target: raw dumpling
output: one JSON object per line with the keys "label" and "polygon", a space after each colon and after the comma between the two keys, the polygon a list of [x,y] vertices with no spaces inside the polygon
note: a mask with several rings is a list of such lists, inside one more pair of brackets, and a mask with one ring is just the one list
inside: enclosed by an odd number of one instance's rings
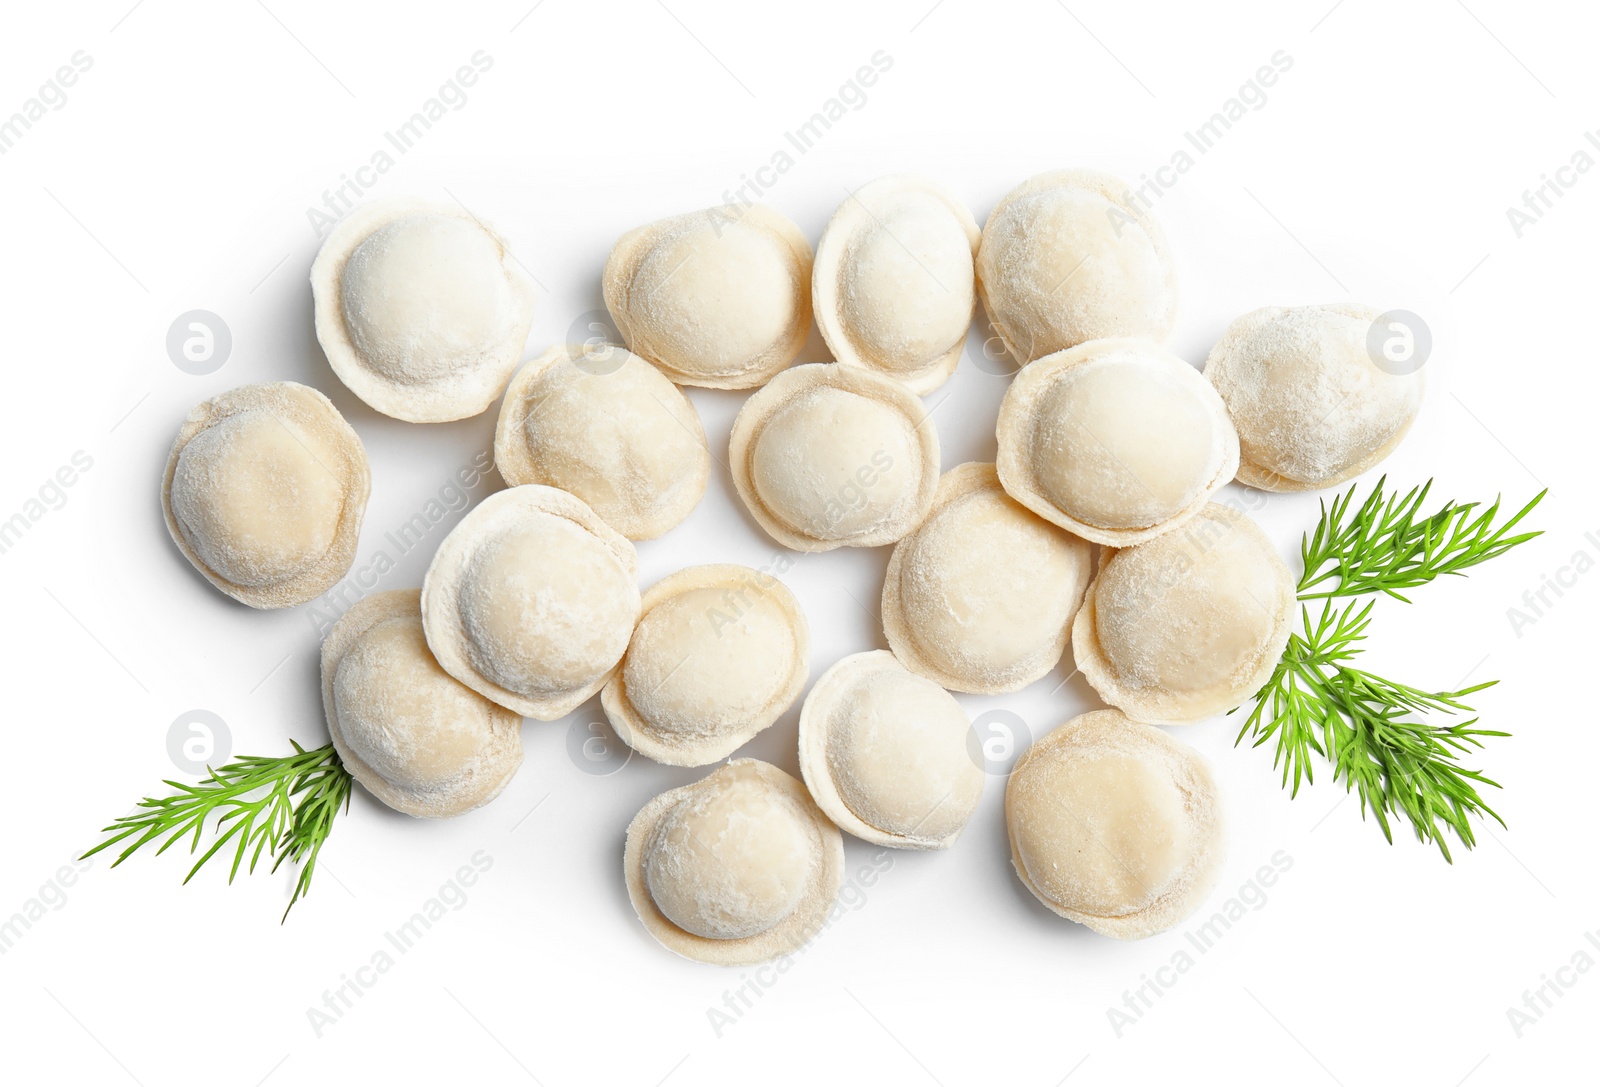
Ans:
{"label": "raw dumpling", "polygon": [[784,216],[761,205],[717,207],[655,222],[623,235],[611,252],[602,275],[605,303],[628,347],[679,384],[726,389],[758,387],[793,361],[803,346],[811,319],[810,292],[812,252],[802,232]]}
{"label": "raw dumpling", "polygon": [[976,296],[973,262],[981,234],[969,210],[942,185],[911,175],[894,175],[874,180],[854,192],[837,210],[818,243],[813,274],[813,307],[821,335],[837,361],[867,367],[902,381],[921,396],[943,385],[956,368],[972,318]]}
{"label": "raw dumpling", "polygon": [[997,424],[998,474],[1008,494],[1040,516],[1093,542],[1121,548],[1170,531],[1200,510],[1210,497],[1233,477],[1239,465],[1239,440],[1222,400],[1196,369],[1163,349],[1136,339],[1097,340],[1038,360],[1017,373],[1002,403]]}
{"label": "raw dumpling", "polygon": [[1399,445],[1419,412],[1424,384],[1421,372],[1396,373],[1376,365],[1368,349],[1368,334],[1381,314],[1371,307],[1351,303],[1289,308],[1262,308],[1237,319],[1214,347],[1203,371],[1226,403],[1239,434],[1242,455],[1237,477],[1241,483],[1271,491],[1300,491],[1330,487],[1352,479],[1380,462]]}
{"label": "raw dumpling", "polygon": [[495,434],[495,464],[508,485],[541,484],[566,490],[583,500],[615,530],[632,540],[654,539],[684,521],[703,495],[711,461],[700,419],[687,397],[653,367],[624,348],[610,345],[554,347],[522,368],[508,387]]}
{"label": "raw dumpling", "polygon": [[666,948],[686,958],[717,965],[746,965],[767,961],[797,951],[821,931],[840,891],[844,861],[842,836],[811,799],[802,784],[774,766],[752,759],[739,759],[720,767],[700,781],[660,794],[644,806],[628,826],[623,869],[631,902],[647,931]]}
{"label": "raw dumpling", "polygon": [[823,363],[795,367],[780,374],[748,399],[735,420],[730,440],[730,466],[737,491],[756,521],[776,542],[799,551],[822,551],[844,546],[872,547],[898,541],[916,526],[929,509],[938,480],[940,456],[936,429],[927,423],[921,402],[904,385],[862,367]]}
{"label": "raw dumpling", "polygon": [[1101,337],[1139,337],[1162,343],[1176,322],[1177,290],[1174,266],[1162,231],[1152,215],[1132,202],[1126,182],[1108,174],[1081,169],[1043,173],[1019,185],[1004,197],[984,226],[976,267],[980,294],[994,330],[1019,364]]}
{"label": "raw dumpling", "polygon": [[200,404],[187,417],[172,448],[163,478],[162,499],[167,528],[182,553],[206,579],[228,596],[258,609],[299,605],[324,593],[351,569],[370,484],[367,456],[357,435],[322,392],[299,384],[285,382],[239,387]]}
{"label": "raw dumpling", "polygon": [[794,595],[777,579],[746,566],[723,564],[688,568],[662,579],[644,594],[640,616],[621,666],[602,691],[602,707],[623,743],[657,761],[677,766],[702,766],[723,759],[778,719],[797,698],[809,675],[809,641],[806,620]]}
{"label": "raw dumpling", "polygon": [[1015,869],[1024,885],[1051,911],[1120,940],[1141,939],[1169,929],[1195,911],[1214,885],[1225,855],[1224,834],[1218,792],[1207,762],[1198,752],[1150,726],[1134,722],[1115,710],[1101,710],[1078,716],[1046,735],[1019,758],[1007,784],[1005,811]]}
{"label": "raw dumpling", "polygon": [[542,485],[523,485],[491,495],[461,521],[443,541],[425,576],[422,593],[422,612],[428,643],[445,671],[484,696],[529,718],[557,720],[594,695],[610,679],[626,648],[640,609],[635,549],[576,496]]}
{"label": "raw dumpling", "polygon": [[985,775],[969,748],[971,725],[957,700],[931,680],[912,674],[889,652],[878,650],[845,657],[823,674],[807,696],[799,721],[800,768],[817,805],[842,829],[873,844],[914,849],[943,849],[952,846],[978,805]]}
{"label": "raw dumpling", "polygon": [[931,511],[916,531],[896,545],[887,567],[881,605],[885,636],[896,657],[911,671],[952,690],[988,695],[1016,691],[1048,674],[1060,659],[1093,566],[1090,545],[1030,513],[1003,492],[993,465],[968,462],[942,476]]}
{"label": "raw dumpling", "polygon": [[1150,542],[1117,551],[1106,562],[1090,587],[1073,625],[1073,658],[1088,682],[1103,699],[1135,719],[1153,723],[1187,723],[1224,713],[1243,703],[1268,680],[1287,643],[1296,599],[1295,579],[1264,533],[1242,512],[1211,503],[1181,528]]}
{"label": "raw dumpling", "polygon": [[391,808],[418,817],[447,817],[470,811],[496,798],[523,762],[519,715],[482,697],[444,672],[428,649],[424,635],[418,590],[398,590],[376,593],[353,604],[327,636],[321,654],[323,700],[331,738],[344,766],[367,790]]}
{"label": "raw dumpling", "polygon": [[522,352],[532,322],[533,283],[498,235],[459,206],[432,203],[412,198],[390,198],[361,205],[331,230],[312,266],[316,334],[336,375],[361,399],[381,413],[406,421],[430,423],[479,415],[501,394]]}

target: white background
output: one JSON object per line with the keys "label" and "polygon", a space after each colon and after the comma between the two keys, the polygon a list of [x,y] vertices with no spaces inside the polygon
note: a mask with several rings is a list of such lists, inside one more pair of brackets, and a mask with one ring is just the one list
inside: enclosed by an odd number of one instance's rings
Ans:
{"label": "white background", "polygon": [[[1007,188],[1045,168],[1098,166],[1134,179],[1157,168],[1278,49],[1294,66],[1156,206],[1176,252],[1185,300],[1173,347],[1197,365],[1230,319],[1257,306],[1355,299],[1422,313],[1435,334],[1424,417],[1384,470],[1406,485],[1435,477],[1438,498],[1525,500],[1546,484],[1542,539],[1486,567],[1381,608],[1368,659],[1376,669],[1434,689],[1499,677],[1476,701],[1487,725],[1515,732],[1475,760],[1506,787],[1489,798],[1506,819],[1452,866],[1410,839],[1391,845],[1326,781],[1290,800],[1263,750],[1234,749],[1235,722],[1216,720],[1180,731],[1215,763],[1230,812],[1230,861],[1204,913],[1220,908],[1279,849],[1293,864],[1265,898],[1119,1037],[1106,1012],[1185,947],[1188,925],[1138,944],[1107,940],[1044,911],[1011,874],[997,777],[952,852],[907,855],[719,1036],[706,1011],[752,977],[679,960],[653,943],[630,912],[619,867],[624,826],[648,796],[701,776],[635,759],[610,776],[581,772],[567,743],[599,710],[524,728],[526,765],[498,801],[464,818],[427,824],[392,813],[361,792],[331,838],[310,897],[279,927],[291,877],[205,870],[184,888],[181,855],[94,862],[0,958],[0,1063],[13,1081],[161,1084],[395,1082],[545,1083],[829,1082],[1095,1084],[1197,1082],[1487,1085],[1591,1079],[1600,969],[1583,975],[1519,1038],[1506,1014],[1600,931],[1600,885],[1593,859],[1595,717],[1573,688],[1593,672],[1598,574],[1586,574],[1519,636],[1506,612],[1581,551],[1600,557],[1593,468],[1595,247],[1600,171],[1584,175],[1519,239],[1505,215],[1599,127],[1593,15],[1568,6],[1498,0],[1197,5],[1024,0],[756,5],[705,1],[335,6],[303,0],[18,6],[0,37],[0,118],[17,108],[80,49],[94,65],[0,160],[0,286],[8,336],[0,520],[17,512],[80,449],[94,464],[0,561],[5,603],[7,728],[0,919],[26,907],[105,824],[170,776],[168,725],[198,707],[225,719],[235,754],[324,742],[314,625],[303,610],[257,613],[221,597],[182,561],[160,522],[158,480],[174,432],[193,403],[237,384],[292,378],[328,392],[366,442],[374,478],[358,564],[490,442],[494,416],[424,428],[377,416],[336,382],[313,337],[307,272],[318,241],[306,215],[479,49],[494,65],[371,193],[455,197],[498,226],[542,285],[528,354],[543,350],[599,303],[599,272],[613,239],[636,224],[722,201],[880,49],[893,66],[763,197],[815,238],[848,189],[889,171],[923,171],[955,188],[982,221]],[[811,621],[814,677],[841,655],[882,645],[876,606],[887,549],[804,556],[785,574]],[[701,506],[677,532],[640,548],[643,584],[693,562],[773,563],[782,553],[748,520],[719,466]],[[306,1016],[481,849],[493,867],[320,1038]],[[932,395],[946,465],[994,457],[993,418],[1007,381],[981,368],[977,329],[955,379]],[[230,361],[209,377],[180,373],[163,346],[172,319],[195,307],[221,314],[234,335]],[[1068,661],[1023,693],[963,704],[1013,709],[1037,735],[1097,703]],[[1259,515],[1288,559],[1316,517],[1317,495],[1273,497]],[[719,457],[742,395],[691,391]],[[794,770],[795,708],[745,751]],[[383,585],[415,586],[455,513]],[[875,852],[849,840],[851,872]]]}

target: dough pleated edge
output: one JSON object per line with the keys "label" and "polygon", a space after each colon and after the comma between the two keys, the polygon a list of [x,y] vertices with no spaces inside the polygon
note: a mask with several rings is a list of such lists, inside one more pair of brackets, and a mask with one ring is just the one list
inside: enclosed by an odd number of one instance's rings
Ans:
{"label": "dough pleated edge", "polygon": [[[517,263],[503,237],[461,207],[409,197],[390,197],[369,202],[354,209],[330,231],[312,264],[315,333],[334,372],[345,385],[375,411],[403,421],[418,423],[447,422],[480,415],[495,402],[516,368],[532,325],[535,287],[531,276]],[[510,287],[518,317],[491,365],[469,375],[451,374],[425,385],[396,382],[367,365],[349,335],[343,312],[343,274],[347,263],[361,243],[382,227],[404,218],[423,214],[441,215],[473,223],[495,242],[501,253],[501,269]]]}
{"label": "dough pleated edge", "polygon": [[466,648],[470,639],[460,616],[459,603],[464,573],[483,535],[495,521],[528,512],[563,517],[602,541],[631,578],[637,578],[637,555],[631,543],[615,531],[578,498],[563,490],[529,483],[491,495],[470,512],[442,542],[425,575],[422,588],[421,608],[428,645],[446,672],[490,700],[527,717],[543,721],[558,720],[600,691],[620,665],[620,660],[590,684],[533,698],[510,691],[482,675],[475,667]]}
{"label": "dough pleated edge", "polygon": [[921,652],[903,611],[901,581],[905,552],[915,541],[917,531],[931,523],[943,508],[971,493],[988,489],[1004,494],[993,464],[985,462],[967,462],[951,469],[940,478],[933,503],[918,528],[896,544],[887,565],[880,605],[882,624],[886,640],[892,652],[909,671],[929,679],[950,690],[973,694],[999,694],[1015,692],[1047,675],[1060,660],[1069,641],[1072,619],[1064,623],[1058,639],[1045,649],[1037,664],[1006,679],[985,684],[969,676],[955,675],[934,664]]}
{"label": "dough pleated edge", "polygon": [[809,678],[810,641],[808,625],[797,598],[779,579],[737,564],[708,564],[678,571],[653,584],[643,595],[637,629],[652,609],[681,594],[695,590],[749,582],[752,574],[762,579],[756,589],[777,603],[787,616],[796,639],[788,677],[780,689],[756,717],[739,730],[691,743],[654,728],[636,709],[628,695],[624,674],[627,652],[600,692],[602,709],[620,739],[632,749],[657,762],[672,766],[703,767],[725,758],[773,724],[791,707]]}
{"label": "dough pleated edge", "polygon": [[[1226,857],[1226,827],[1219,790],[1208,762],[1198,751],[1170,737],[1153,726],[1136,722],[1114,709],[1086,712],[1058,727],[1030,747],[1015,764],[1006,790],[1005,813],[1014,869],[1023,885],[1050,911],[1118,940],[1138,940],[1164,932],[1194,913],[1216,885]],[[1011,829],[1015,789],[1018,776],[1028,762],[1065,743],[1077,742],[1080,732],[1121,727],[1123,723],[1131,725],[1140,741],[1158,747],[1177,771],[1173,779],[1185,795],[1185,809],[1201,813],[1196,830],[1202,844],[1169,887],[1149,907],[1121,916],[1105,916],[1085,913],[1051,901],[1032,882],[1018,852]]]}
{"label": "dough pleated edge", "polygon": [[874,675],[895,669],[908,669],[888,650],[874,650],[848,656],[837,662],[822,675],[807,696],[799,718],[799,763],[804,781],[820,809],[843,831],[872,844],[914,850],[939,850],[951,848],[965,828],[965,822],[947,835],[938,838],[903,835],[884,830],[865,822],[852,811],[839,792],[830,771],[828,753],[833,714],[841,698],[857,685]]}
{"label": "dough pleated edge", "polygon": [[[1166,287],[1172,300],[1170,317],[1157,342],[1164,341],[1176,325],[1180,302],[1176,266],[1163,230],[1149,211],[1132,203],[1128,196],[1128,185],[1116,175],[1101,171],[1082,169],[1067,169],[1042,173],[1026,180],[1007,193],[991,212],[983,227],[985,233],[1017,201],[1036,192],[1057,187],[1070,187],[1096,193],[1128,215],[1129,221],[1145,235],[1166,272]],[[986,282],[980,245],[979,259],[975,261],[977,292],[990,325],[1019,367],[1025,367],[1032,361],[1029,354],[1021,350],[1016,334],[998,314],[992,299],[992,285]]]}
{"label": "dough pleated edge", "polygon": [[[165,523],[180,552],[209,583],[233,599],[258,609],[289,608],[313,600],[338,583],[349,571],[354,562],[362,519],[370,491],[370,468],[361,440],[327,397],[318,390],[291,381],[238,387],[203,402],[190,411],[171,449],[162,479],[161,498]],[[199,433],[234,414],[263,406],[289,415],[295,422],[315,430],[343,454],[345,499],[332,542],[316,566],[286,581],[264,587],[238,586],[210,569],[184,536],[172,506],[172,486],[181,452]]]}
{"label": "dough pleated edge", "polygon": [[[1090,584],[1070,630],[1074,661],[1088,683],[1102,699],[1132,719],[1146,724],[1187,725],[1231,711],[1267,683],[1290,638],[1294,619],[1295,594],[1292,577],[1285,568],[1278,609],[1273,616],[1272,633],[1260,651],[1260,657],[1249,673],[1227,689],[1208,692],[1208,697],[1185,699],[1163,693],[1139,690],[1122,683],[1099,642],[1096,594],[1120,551],[1110,550],[1103,554],[1099,572]],[[1233,529],[1249,532],[1266,554],[1278,561],[1270,540],[1245,514],[1217,503],[1210,503],[1203,514],[1225,519]]]}
{"label": "dough pleated edge", "polygon": [[694,783],[664,792],[648,802],[631,821],[627,829],[623,863],[625,881],[632,906],[647,931],[663,946],[686,959],[721,966],[746,966],[768,961],[799,951],[825,929],[842,884],[845,859],[842,834],[812,799],[802,783],[776,767],[752,758],[732,761],[725,766],[753,765],[764,781],[787,796],[810,819],[818,852],[818,865],[800,903],[789,916],[769,930],[750,937],[723,940],[700,937],[678,927],[656,908],[645,881],[643,851],[661,820],[681,800],[723,768]]}
{"label": "dough pleated edge", "polygon": [[[671,217],[640,226],[622,235],[608,257],[602,275],[602,292],[607,309],[629,349],[651,363],[677,385],[736,390],[760,387],[795,360],[804,345],[812,318],[810,282],[814,256],[805,235],[792,221],[773,209],[755,203],[746,207],[727,205]],[[730,375],[709,375],[686,372],[642,349],[630,310],[632,282],[660,227],[686,217],[718,215],[735,222],[749,218],[752,224],[775,235],[789,251],[795,273],[799,278],[800,307],[784,338],[770,346],[739,373]]]}
{"label": "dough pleated edge", "polygon": [[[730,434],[729,465],[736,491],[753,518],[774,541],[795,551],[818,552],[844,547],[873,547],[896,543],[914,531],[924,521],[933,503],[940,476],[940,447],[936,428],[926,425],[927,418],[920,400],[901,383],[865,367],[844,366],[834,362],[800,365],[783,372],[746,400],[736,417]],[[798,531],[765,506],[755,486],[752,473],[754,453],[764,427],[783,405],[813,388],[826,386],[889,403],[905,416],[915,435],[921,463],[914,499],[902,515],[872,529],[836,540],[823,540]]]}
{"label": "dough pleated edge", "polygon": [[[1325,480],[1302,480],[1283,475],[1249,460],[1241,447],[1241,459],[1235,479],[1241,484],[1272,493],[1294,493],[1332,488],[1355,479],[1386,459],[1402,443],[1414,424],[1419,413],[1414,413],[1390,439],[1353,466]],[[1239,344],[1255,331],[1292,307],[1263,307],[1241,316],[1232,323],[1213,347],[1201,372],[1215,387],[1218,374],[1226,371]],[[1354,317],[1374,320],[1380,315],[1373,307],[1352,303],[1333,303],[1318,308]],[[1426,382],[1422,372],[1415,374],[1419,387],[1419,396]]]}
{"label": "dough pleated edge", "polygon": [[392,618],[420,617],[420,590],[410,589],[378,592],[353,604],[329,633],[321,648],[321,680],[325,715],[333,745],[340,758],[360,784],[390,808],[418,818],[434,818],[458,815],[485,805],[498,797],[523,763],[519,716],[512,711],[491,703],[488,709],[497,719],[497,738],[504,737],[515,745],[517,756],[501,777],[468,774],[472,787],[465,793],[466,803],[458,796],[448,805],[391,784],[349,747],[345,740],[335,701],[335,681],[340,662],[361,637],[375,625]]}
{"label": "dough pleated edge", "polygon": [[[1132,529],[1105,528],[1082,522],[1059,508],[1035,486],[1027,448],[1034,429],[1037,404],[1054,382],[1069,370],[1093,364],[1108,353],[1128,349],[1156,350],[1166,357],[1166,349],[1142,339],[1121,337],[1095,340],[1039,358],[1018,372],[1002,401],[996,425],[997,451],[996,467],[1002,485],[1011,497],[1044,519],[1087,540],[1110,547],[1125,547],[1153,539],[1173,530],[1197,514],[1238,472],[1240,455],[1238,435],[1225,403],[1214,387],[1197,371],[1197,393],[1212,412],[1214,424],[1222,432],[1223,452],[1221,464],[1196,497],[1176,513],[1156,524]],[[1183,360],[1171,355],[1173,365],[1193,371]]]}
{"label": "dough pleated edge", "polygon": [[[494,446],[495,465],[508,486],[531,484],[548,485],[523,436],[528,415],[527,397],[543,376],[560,363],[595,353],[581,345],[557,345],[520,367],[507,386],[496,426]],[[693,424],[692,432],[707,452],[699,467],[695,485],[685,490],[674,504],[660,504],[654,511],[611,527],[633,542],[655,539],[682,523],[693,511],[703,497],[709,477],[709,449],[698,412],[682,390],[662,375],[675,396],[679,398]],[[627,350],[613,345],[606,345],[612,350]],[[640,357],[640,364],[652,365]]]}
{"label": "dough pleated edge", "polygon": [[[926,396],[944,384],[957,368],[978,302],[976,286],[976,257],[982,233],[971,212],[949,189],[931,180],[912,173],[883,176],[862,186],[837,209],[818,242],[812,273],[812,308],[820,333],[836,362],[862,366],[907,385],[918,396]],[[922,192],[941,202],[969,239],[974,265],[974,303],[961,337],[945,351],[912,371],[897,370],[867,358],[857,349],[845,326],[840,297],[840,281],[848,242],[858,230],[879,225],[869,203],[892,198],[902,192]]]}

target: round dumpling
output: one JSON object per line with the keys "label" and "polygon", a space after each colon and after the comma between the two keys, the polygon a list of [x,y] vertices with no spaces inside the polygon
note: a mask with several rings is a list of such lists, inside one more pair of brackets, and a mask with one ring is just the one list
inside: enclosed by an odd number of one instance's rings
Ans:
{"label": "round dumpling", "polygon": [[1014,867],[1023,883],[1049,910],[1118,939],[1141,939],[1169,929],[1194,912],[1213,887],[1224,859],[1225,845],[1219,795],[1208,764],[1199,753],[1150,726],[1134,722],[1114,709],[1081,714],[1047,734],[1020,757],[1008,781],[1005,809]]}
{"label": "round dumpling", "polygon": [[1004,397],[997,424],[998,474],[1008,494],[1040,516],[1091,541],[1119,548],[1166,533],[1196,514],[1238,470],[1239,440],[1222,400],[1196,369],[1159,347],[1134,339],[1099,340],[1037,360],[1018,373]]}
{"label": "round dumpling", "polygon": [[479,415],[501,394],[522,352],[532,322],[533,283],[499,236],[461,207],[393,197],[362,205],[340,222],[325,240],[311,269],[317,335],[335,373],[359,398],[381,413],[410,422],[442,422]]}
{"label": "round dumpling", "polygon": [[901,381],[921,396],[943,385],[956,368],[972,318],[976,297],[974,261],[981,233],[969,210],[942,185],[911,175],[895,175],[874,180],[854,192],[837,210],[818,243],[813,274],[813,307],[820,332],[837,362],[866,366]]}
{"label": "round dumpling", "polygon": [[881,608],[886,639],[895,656],[911,671],[952,690],[986,695],[1016,691],[1045,676],[1059,661],[1093,567],[1090,545],[1029,512],[1003,492],[993,465],[968,462],[941,477],[932,508],[918,529],[894,547],[885,576]]}
{"label": "round dumpling", "polygon": [[1295,579],[1262,530],[1242,512],[1211,503],[1180,529],[1149,542],[1114,552],[1090,586],[1072,631],[1074,658],[1089,684],[1104,700],[1136,720],[1180,725],[1217,715],[1239,706],[1268,680],[1288,642],[1296,599]]}
{"label": "round dumpling", "polygon": [[617,242],[606,262],[602,280],[605,303],[628,347],[679,384],[724,389],[745,389],[759,386],[794,360],[803,346],[811,319],[810,290],[812,251],[800,229],[782,215],[761,205],[718,207],[665,219],[630,231]]}
{"label": "round dumpling", "polygon": [[772,765],[749,758],[728,762],[698,782],[662,793],[644,806],[628,826],[623,868],[632,905],[648,932],[666,948],[688,959],[719,965],[746,965],[767,961],[797,951],[822,929],[840,891],[844,861],[842,836],[811,799],[802,784]]}
{"label": "round dumpling", "polygon": [[901,384],[860,367],[823,363],[795,367],[779,375],[747,400],[736,418],[730,438],[730,467],[737,491],[757,523],[778,543],[799,551],[822,551],[844,546],[874,547],[899,540],[921,520],[931,504],[940,469],[937,430],[928,424],[920,401]]}
{"label": "round dumpling", "polygon": [[1373,307],[1352,304],[1259,309],[1236,320],[1212,350],[1203,371],[1225,401],[1239,434],[1242,457],[1237,476],[1241,483],[1271,491],[1315,490],[1346,482],[1378,464],[1398,446],[1419,413],[1424,381],[1421,372],[1398,372],[1373,362],[1368,337],[1380,315]]}
{"label": "round dumpling", "polygon": [[323,394],[301,384],[283,382],[239,387],[198,405],[187,417],[170,452],[163,479],[162,500],[167,528],[182,553],[208,581],[227,595],[258,609],[299,605],[326,592],[351,569],[371,481],[366,454],[358,436]]}
{"label": "round dumpling", "polygon": [[911,673],[890,653],[880,650],[845,657],[823,674],[807,696],[799,721],[800,766],[806,783],[818,805],[842,829],[873,844],[914,849],[943,849],[952,846],[978,805],[985,775],[969,748],[970,723],[958,702],[935,682]]}
{"label": "round dumpling", "polygon": [[321,656],[324,707],[333,744],[345,767],[367,790],[391,808],[418,817],[447,817],[470,811],[496,798],[523,762],[519,715],[482,697],[444,672],[429,650],[424,635],[418,590],[398,590],[376,593],[353,604],[326,637]]}
{"label": "round dumpling", "polygon": [[428,643],[446,672],[496,703],[538,720],[557,720],[591,697],[608,681],[625,651],[640,609],[635,548],[574,495],[542,485],[522,485],[490,496],[464,518],[441,544],[424,578],[421,609]]}
{"label": "round dumpling", "polygon": [[620,346],[557,346],[522,367],[508,387],[495,432],[495,464],[508,485],[541,484],[563,489],[579,497],[616,531],[634,541],[658,537],[685,520],[704,494],[711,460],[700,418],[687,397],[652,366]]}
{"label": "round dumpling", "polygon": [[780,581],[757,570],[731,563],[683,569],[653,585],[643,597],[641,614],[621,666],[602,691],[602,707],[623,743],[657,761],[678,766],[704,766],[724,758],[775,722],[797,698],[809,675],[809,639],[806,621],[796,598]]}
{"label": "round dumpling", "polygon": [[1138,337],[1160,342],[1168,338],[1177,318],[1176,274],[1163,232],[1152,215],[1132,201],[1127,184],[1110,174],[1081,170],[1042,173],[1014,188],[995,208],[984,227],[976,267],[980,295],[995,332],[1020,364],[1099,338]]}

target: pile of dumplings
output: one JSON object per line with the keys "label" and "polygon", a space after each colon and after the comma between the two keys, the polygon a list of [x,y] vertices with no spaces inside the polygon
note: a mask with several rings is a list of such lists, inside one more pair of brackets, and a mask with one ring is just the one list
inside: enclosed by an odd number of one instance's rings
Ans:
{"label": "pile of dumplings", "polygon": [[[765,206],[720,207],[665,219],[624,233],[605,262],[602,292],[623,344],[558,344],[518,367],[533,316],[530,282],[493,229],[460,209],[409,199],[380,200],[353,211],[329,236],[312,268],[316,333],[334,372],[365,404],[396,419],[434,423],[478,415],[500,400],[494,460],[508,487],[474,507],[440,544],[420,588],[376,593],[351,606],[323,643],[321,668],[328,729],[346,768],[377,799],[415,817],[451,817],[493,801],[522,763],[521,719],[559,720],[593,697],[629,748],[664,765],[716,769],[648,802],[626,829],[625,885],[644,928],[670,951],[711,964],[751,964],[794,952],[822,930],[842,884],[844,832],[880,847],[948,850],[979,805],[986,775],[957,692],[1005,695],[1047,676],[1067,651],[1107,707],[1064,722],[1020,756],[1006,783],[1005,816],[1017,878],[1051,911],[1115,938],[1139,939],[1175,926],[1204,900],[1224,859],[1224,818],[1206,759],[1159,727],[1210,719],[1243,703],[1267,679],[1289,638],[1296,579],[1250,517],[1213,499],[1229,480],[1273,492],[1329,488],[1368,470],[1398,445],[1420,408],[1422,376],[1379,368],[1365,347],[1377,310],[1353,304],[1258,309],[1232,323],[1200,371],[1163,347],[1178,313],[1175,265],[1160,227],[1113,176],[1073,169],[1033,177],[1002,198],[983,228],[946,188],[917,176],[882,177],[853,192],[812,247],[797,225]],[[370,480],[361,440],[319,391],[286,382],[237,388],[198,405],[179,429],[162,484],[167,525],[180,551],[216,589],[254,608],[287,608],[317,598],[351,569]],[[705,491],[713,457],[686,386],[752,391],[732,427],[726,464],[754,523],[783,548],[892,547],[880,600],[885,647],[838,660],[811,685],[798,714],[799,779],[737,751],[790,710],[809,683],[809,625],[797,597],[770,573],[723,562],[684,568],[640,592],[634,542],[663,536],[690,515]],[[978,304],[1019,367],[997,413],[997,461],[945,467],[922,401],[956,370]],[[794,366],[813,319],[836,362]]]}

